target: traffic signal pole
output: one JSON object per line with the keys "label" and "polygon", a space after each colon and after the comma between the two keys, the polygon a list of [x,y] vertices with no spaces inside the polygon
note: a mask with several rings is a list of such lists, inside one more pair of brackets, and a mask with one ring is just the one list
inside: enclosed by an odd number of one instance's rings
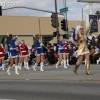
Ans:
{"label": "traffic signal pole", "polygon": [[57,6],[57,0],[55,0],[55,7],[56,19],[56,24],[57,36],[57,41],[58,43],[59,33],[58,23],[58,19]]}
{"label": "traffic signal pole", "polygon": [[[66,33],[66,39],[68,35],[67,36],[68,32],[67,34],[68,29],[68,25],[67,16],[67,12],[63,13],[65,18],[66,28],[65,35]],[[65,9],[66,7],[66,0],[63,0],[63,3]]]}

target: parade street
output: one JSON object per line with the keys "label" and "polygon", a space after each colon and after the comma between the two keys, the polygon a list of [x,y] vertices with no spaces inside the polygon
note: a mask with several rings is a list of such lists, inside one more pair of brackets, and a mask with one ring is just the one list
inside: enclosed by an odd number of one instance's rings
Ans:
{"label": "parade street", "polygon": [[61,66],[60,65],[58,69],[55,68],[55,66],[44,66],[44,68],[45,72],[40,72],[38,67],[36,72],[33,71],[32,67],[30,67],[30,71],[26,71],[23,67],[21,71],[19,71],[20,75],[15,75],[14,70],[14,68],[11,69],[11,74],[12,75],[8,76],[5,69],[5,71],[0,70],[0,100],[92,100],[97,99],[95,100],[100,100],[100,65],[91,65],[90,73],[91,71],[92,75],[86,75],[86,69],[84,65],[84,64],[80,66],[78,70],[78,75],[74,75],[73,72],[74,65],[70,65],[68,69],[65,69]]}

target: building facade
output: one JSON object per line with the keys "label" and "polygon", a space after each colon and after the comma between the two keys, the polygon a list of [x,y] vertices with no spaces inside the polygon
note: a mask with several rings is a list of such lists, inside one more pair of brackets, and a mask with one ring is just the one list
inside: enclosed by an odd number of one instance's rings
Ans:
{"label": "building facade", "polygon": [[[57,42],[57,38],[55,37],[53,37],[53,32],[57,31],[56,30],[56,28],[53,28],[51,24],[51,18],[49,17],[37,17],[33,16],[35,17],[23,16],[0,16],[0,41],[4,41],[4,44],[6,44],[6,35],[7,33],[15,35],[18,35],[19,36],[18,41],[23,40],[25,40],[26,44],[32,45],[33,43],[33,34],[40,34],[41,36],[41,40],[43,43],[48,42],[55,43]],[[68,27],[69,31],[72,31],[74,27],[75,28],[77,25],[81,25],[81,21],[68,21]],[[59,31],[61,35],[65,34],[66,33],[62,30],[61,29],[61,20],[64,18],[62,17],[58,18],[59,20]],[[97,33],[100,33],[100,21],[98,24],[99,32]],[[84,28],[85,26],[85,21],[84,23]],[[6,46],[5,47],[6,49]]]}

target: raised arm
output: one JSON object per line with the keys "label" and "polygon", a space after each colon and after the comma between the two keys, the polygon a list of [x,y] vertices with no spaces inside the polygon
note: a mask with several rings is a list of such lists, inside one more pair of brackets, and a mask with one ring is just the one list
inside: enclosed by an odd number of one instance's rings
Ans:
{"label": "raised arm", "polygon": [[85,34],[87,35],[89,32],[91,25],[93,21],[92,19],[91,19],[89,24],[87,28],[86,29]]}
{"label": "raised arm", "polygon": [[14,43],[18,38],[18,36],[15,36],[13,40]]}

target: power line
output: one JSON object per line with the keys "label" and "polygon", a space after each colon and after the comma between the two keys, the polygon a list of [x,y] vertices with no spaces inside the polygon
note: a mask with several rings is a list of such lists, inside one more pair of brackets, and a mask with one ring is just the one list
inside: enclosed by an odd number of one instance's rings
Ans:
{"label": "power line", "polygon": [[[45,12],[52,13],[56,13],[53,11],[46,10],[35,8],[33,8],[21,6],[16,6],[18,7],[13,7],[2,9],[3,10],[8,10],[18,8],[23,8],[27,9],[40,11]],[[62,13],[56,12],[60,15],[64,15]]]}

